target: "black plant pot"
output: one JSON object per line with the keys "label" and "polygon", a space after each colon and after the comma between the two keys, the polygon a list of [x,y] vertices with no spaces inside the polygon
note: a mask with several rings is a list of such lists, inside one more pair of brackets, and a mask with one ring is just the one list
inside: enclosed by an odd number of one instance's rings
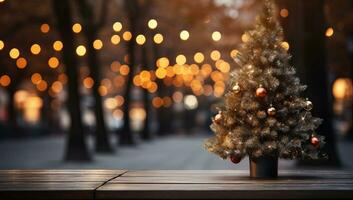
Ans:
{"label": "black plant pot", "polygon": [[249,158],[250,162],[250,177],[253,178],[274,178],[278,177],[278,158],[276,157],[260,157],[258,158]]}

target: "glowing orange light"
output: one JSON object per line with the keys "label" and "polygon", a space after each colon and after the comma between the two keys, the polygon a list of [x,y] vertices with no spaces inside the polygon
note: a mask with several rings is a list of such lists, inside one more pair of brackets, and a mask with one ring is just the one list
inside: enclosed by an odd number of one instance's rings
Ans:
{"label": "glowing orange light", "polygon": [[115,22],[113,25],[113,29],[116,33],[117,32],[121,31],[122,27],[122,23],[120,22]]}
{"label": "glowing orange light", "polygon": [[326,33],[325,32],[326,37],[332,37],[334,33],[334,29],[332,27],[328,27],[330,28],[327,28]]}
{"label": "glowing orange light", "polygon": [[177,56],[176,59],[176,63],[179,65],[184,65],[186,62],[186,57],[183,55],[181,54]]}
{"label": "glowing orange light", "polygon": [[115,45],[119,44],[120,42],[120,36],[118,35],[113,35],[111,38],[111,43]]}
{"label": "glowing orange light", "polygon": [[59,65],[59,60],[55,57],[51,57],[48,61],[48,63],[49,67],[54,69],[58,67]]}
{"label": "glowing orange light", "polygon": [[130,70],[129,66],[127,65],[121,65],[119,71],[121,75],[125,76],[129,74]]}
{"label": "glowing orange light", "polygon": [[202,63],[204,60],[204,56],[201,52],[197,52],[194,56],[194,61],[197,63]]}
{"label": "glowing orange light", "polygon": [[82,29],[82,28],[81,24],[77,23],[75,23],[72,27],[73,32],[78,33],[80,33]]}
{"label": "glowing orange light", "polygon": [[103,45],[103,43],[100,39],[96,39],[93,43],[93,45],[94,49],[98,50],[102,49]]}
{"label": "glowing orange light", "polygon": [[85,79],[84,77],[83,83],[84,87],[88,89],[92,88],[94,83],[93,79],[90,77],[86,77]]}
{"label": "glowing orange light", "polygon": [[52,84],[51,88],[53,92],[58,93],[62,91],[63,87],[62,83],[60,81],[56,81]]}
{"label": "glowing orange light", "polygon": [[41,80],[36,86],[38,90],[42,92],[46,90],[47,88],[47,82],[43,80]]}
{"label": "glowing orange light", "polygon": [[0,50],[2,50],[5,46],[4,42],[1,40],[0,41]]}
{"label": "glowing orange light", "polygon": [[217,50],[213,50],[210,55],[211,59],[215,61],[219,60],[221,57],[221,53]]}
{"label": "glowing orange light", "polygon": [[20,53],[18,49],[16,48],[12,48],[9,53],[10,57],[13,59],[17,59],[19,57]]}
{"label": "glowing orange light", "polygon": [[289,11],[285,8],[284,8],[280,10],[280,16],[284,18],[288,17],[289,15]]}
{"label": "glowing orange light", "polygon": [[59,41],[55,41],[53,44],[53,49],[56,51],[61,51],[63,47],[63,43],[62,42],[58,40]]}
{"label": "glowing orange light", "polygon": [[143,45],[146,41],[146,39],[144,35],[141,34],[137,36],[136,39],[136,43],[139,45]]}
{"label": "glowing orange light", "polygon": [[44,33],[48,33],[50,30],[50,26],[46,23],[45,23],[41,25],[40,28],[41,32]]}
{"label": "glowing orange light", "polygon": [[157,69],[155,73],[157,78],[161,79],[165,78],[167,74],[167,70],[164,68],[161,67]]}
{"label": "glowing orange light", "polygon": [[2,75],[0,78],[0,85],[4,87],[5,87],[9,86],[11,82],[11,78],[7,75]]}
{"label": "glowing orange light", "polygon": [[158,33],[154,35],[153,40],[156,44],[161,44],[162,43],[164,39],[162,34]]}
{"label": "glowing orange light", "polygon": [[281,47],[287,51],[288,51],[290,47],[288,42],[282,42],[281,45]]}
{"label": "glowing orange light", "polygon": [[31,80],[33,84],[37,84],[42,80],[42,76],[38,73],[34,73],[33,75],[32,73]]}
{"label": "glowing orange light", "polygon": [[39,44],[33,44],[30,49],[32,54],[37,55],[41,52],[41,48]]}
{"label": "glowing orange light", "polygon": [[27,65],[27,60],[24,58],[21,57],[17,59],[16,64],[19,69],[24,69]]}
{"label": "glowing orange light", "polygon": [[126,30],[123,34],[123,39],[126,41],[130,41],[132,39],[132,35],[131,32],[127,31]]}

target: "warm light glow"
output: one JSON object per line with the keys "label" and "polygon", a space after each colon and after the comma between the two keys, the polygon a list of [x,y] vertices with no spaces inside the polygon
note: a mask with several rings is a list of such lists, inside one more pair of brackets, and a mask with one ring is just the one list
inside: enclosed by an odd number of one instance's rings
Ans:
{"label": "warm light glow", "polygon": [[182,30],[180,33],[180,39],[183,40],[188,40],[189,36],[189,32],[186,30]]}
{"label": "warm light glow", "polygon": [[289,11],[286,9],[284,8],[280,10],[280,16],[284,18],[288,17],[289,15]]}
{"label": "warm light glow", "polygon": [[234,49],[230,52],[230,57],[233,58],[235,58],[239,52],[238,50]]}
{"label": "warm light glow", "polygon": [[85,79],[84,77],[83,83],[84,87],[88,89],[92,88],[94,83],[93,79],[90,77],[86,77]]}
{"label": "warm light glow", "polygon": [[48,63],[49,67],[54,69],[58,67],[59,66],[59,62],[58,58],[54,57],[51,57],[48,61]]}
{"label": "warm light glow", "polygon": [[186,57],[183,55],[181,54],[177,56],[176,59],[176,63],[179,65],[184,65],[186,62]]}
{"label": "warm light glow", "polygon": [[123,34],[123,39],[126,41],[130,41],[132,37],[132,36],[131,32],[127,31],[126,30]]}
{"label": "warm light glow", "polygon": [[0,78],[0,85],[4,87],[5,87],[9,86],[11,82],[11,78],[7,75],[2,75]]}
{"label": "warm light glow", "polygon": [[154,19],[150,19],[148,22],[148,26],[150,29],[154,29],[157,28],[158,24],[156,20]]}
{"label": "warm light glow", "polygon": [[287,51],[288,51],[290,47],[288,42],[282,42],[281,45],[281,47]]}
{"label": "warm light glow", "polygon": [[124,64],[125,65],[121,65],[119,71],[121,75],[125,76],[129,74],[130,70],[129,66]]}
{"label": "warm light glow", "polygon": [[24,69],[27,65],[27,60],[24,58],[21,57],[16,60],[16,64],[19,69]]}
{"label": "warm light glow", "polygon": [[139,45],[143,45],[146,41],[146,39],[144,35],[141,34],[137,36],[136,39],[136,43]]}
{"label": "warm light glow", "polygon": [[41,25],[40,28],[41,32],[44,33],[48,33],[50,30],[50,26],[46,23],[45,23]]}
{"label": "warm light glow", "polygon": [[36,86],[38,90],[42,92],[46,90],[48,85],[47,86],[47,82],[43,80],[41,80]]}
{"label": "warm light glow", "polygon": [[72,27],[73,32],[78,33],[80,33],[82,29],[82,27],[79,23],[75,23]]}
{"label": "warm light glow", "polygon": [[120,22],[115,22],[113,25],[113,29],[116,33],[117,32],[121,31],[122,27],[122,23]]}
{"label": "warm light glow", "polygon": [[213,50],[210,55],[211,59],[215,61],[219,60],[221,57],[221,53],[217,50]]}
{"label": "warm light glow", "polygon": [[159,58],[156,63],[157,67],[160,67],[164,68],[168,67],[169,63],[169,59],[166,57],[161,57],[163,58]]}
{"label": "warm light glow", "polygon": [[33,75],[32,73],[31,80],[33,84],[37,84],[42,80],[42,76],[38,73],[34,73]]}
{"label": "warm light glow", "polygon": [[117,110],[114,110],[112,114],[114,118],[114,119],[119,120],[121,120],[123,117],[123,111],[119,109],[115,109]]}
{"label": "warm light glow", "polygon": [[60,73],[58,76],[58,80],[64,84],[66,84],[68,80],[68,78],[66,74],[64,73]]}
{"label": "warm light glow", "polygon": [[202,63],[204,60],[204,56],[201,52],[197,52],[194,56],[194,61],[197,63]]}
{"label": "warm light glow", "polygon": [[325,32],[326,37],[330,37],[333,36],[334,32],[334,29],[332,27],[328,27],[330,28],[327,28],[326,33]]}
{"label": "warm light glow", "polygon": [[53,49],[56,51],[61,51],[63,47],[63,43],[60,41],[58,40],[54,42],[53,45]]}
{"label": "warm light glow", "polygon": [[0,50],[2,50],[3,49],[5,45],[3,41],[1,39],[0,42]]}
{"label": "warm light glow", "polygon": [[154,35],[153,39],[156,44],[161,44],[162,43],[164,39],[162,34],[158,33]]}
{"label": "warm light glow", "polygon": [[62,83],[59,81],[55,81],[52,85],[51,87],[52,91],[56,93],[60,93],[62,91],[63,87]]}
{"label": "warm light glow", "polygon": [[39,44],[33,44],[30,49],[31,53],[35,55],[37,55],[41,52],[41,48]]}
{"label": "warm light glow", "polygon": [[1,3],[5,2],[5,0],[0,0],[0,4]]}
{"label": "warm light glow", "polygon": [[24,102],[23,103],[24,113],[24,117],[25,121],[31,123],[35,123],[39,121],[41,113],[40,110],[43,105],[43,101],[40,97],[34,96],[27,96]]}
{"label": "warm light glow", "polygon": [[215,41],[219,41],[220,40],[222,36],[220,32],[218,31],[214,31],[212,34],[212,39]]}
{"label": "warm light glow", "polygon": [[167,70],[165,68],[161,67],[159,67],[156,71],[155,73],[157,78],[161,79],[165,78],[167,74]]}
{"label": "warm light glow", "polygon": [[132,108],[129,113],[129,117],[134,121],[141,121],[145,120],[146,116],[146,111],[142,108]]}
{"label": "warm light glow", "polygon": [[84,56],[86,54],[86,50],[85,46],[81,45],[80,45],[76,48],[76,52],[78,56]]}
{"label": "warm light glow", "polygon": [[10,57],[13,59],[17,59],[19,57],[20,53],[18,49],[16,48],[12,48],[9,53]]}
{"label": "warm light glow", "polygon": [[100,39],[96,39],[93,43],[93,45],[94,49],[99,50],[103,47],[103,43]]}
{"label": "warm light glow", "polygon": [[107,98],[104,102],[104,104],[107,109],[111,109],[111,110],[116,108],[118,105],[117,100],[114,98]]}
{"label": "warm light glow", "polygon": [[120,42],[120,36],[118,35],[113,35],[111,38],[111,43],[115,45],[119,44]]}
{"label": "warm light glow", "polygon": [[187,95],[186,97],[185,95],[184,101],[184,105],[186,109],[191,110],[196,109],[198,106],[198,101],[196,97],[197,96],[191,95]]}
{"label": "warm light glow", "polygon": [[110,67],[113,72],[118,72],[121,64],[119,64],[121,63],[117,61],[113,61],[110,66]]}
{"label": "warm light glow", "polygon": [[163,99],[159,97],[154,97],[152,100],[152,105],[156,108],[160,108],[163,104]]}
{"label": "warm light glow", "polygon": [[353,91],[352,80],[348,78],[339,78],[337,79],[336,79],[333,85],[332,89],[333,95],[336,99],[340,100],[347,99],[351,99],[353,94]]}
{"label": "warm light glow", "polygon": [[250,36],[246,33],[244,33],[241,38],[242,42],[244,42],[245,43],[250,41]]}

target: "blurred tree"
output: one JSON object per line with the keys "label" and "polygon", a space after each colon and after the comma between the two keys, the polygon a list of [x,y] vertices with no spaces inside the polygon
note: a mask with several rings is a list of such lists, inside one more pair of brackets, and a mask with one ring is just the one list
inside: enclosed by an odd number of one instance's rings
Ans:
{"label": "blurred tree", "polygon": [[82,121],[82,117],[80,105],[79,83],[78,82],[77,58],[75,55],[75,50],[76,40],[71,29],[72,24],[72,20],[71,7],[70,2],[67,0],[58,1],[54,0],[52,3],[54,12],[56,17],[57,27],[63,42],[64,46],[62,56],[68,78],[68,109],[70,116],[70,129],[68,134],[66,151],[65,160],[70,161],[90,161],[91,157],[86,144]]}
{"label": "blurred tree", "polygon": [[107,128],[105,123],[103,106],[102,103],[102,98],[99,92],[99,89],[101,81],[101,71],[100,73],[101,65],[99,59],[98,54],[93,45],[99,34],[99,30],[103,27],[106,21],[107,12],[107,8],[110,1],[100,1],[101,7],[99,17],[95,17],[95,7],[97,7],[97,2],[94,2],[86,0],[79,0],[76,1],[81,16],[83,20],[83,30],[87,45],[88,64],[90,69],[90,73],[94,83],[93,84],[92,91],[95,103],[93,107],[94,109],[96,124],[95,133],[96,137],[95,150],[102,153],[109,153],[114,152],[109,142],[109,138]]}

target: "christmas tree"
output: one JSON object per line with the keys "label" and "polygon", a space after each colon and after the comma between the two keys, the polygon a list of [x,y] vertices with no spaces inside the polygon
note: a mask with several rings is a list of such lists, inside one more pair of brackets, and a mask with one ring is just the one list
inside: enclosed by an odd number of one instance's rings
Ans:
{"label": "christmas tree", "polygon": [[232,72],[227,91],[224,97],[222,106],[218,107],[219,112],[213,119],[211,129],[216,135],[205,142],[205,148],[225,159],[230,158],[232,162],[237,163],[247,155],[252,159],[263,157],[278,157],[288,159],[315,159],[326,156],[319,151],[324,146],[324,137],[315,133],[315,129],[321,124],[322,120],[312,116],[311,111],[314,105],[306,98],[300,96],[307,86],[301,84],[294,67],[289,64],[291,56],[288,52],[289,46],[284,40],[284,34],[277,18],[278,13],[274,2],[270,0],[265,0],[261,15],[256,18],[255,28],[244,33],[242,37],[243,42],[241,50],[236,52],[233,58],[239,67]]}

